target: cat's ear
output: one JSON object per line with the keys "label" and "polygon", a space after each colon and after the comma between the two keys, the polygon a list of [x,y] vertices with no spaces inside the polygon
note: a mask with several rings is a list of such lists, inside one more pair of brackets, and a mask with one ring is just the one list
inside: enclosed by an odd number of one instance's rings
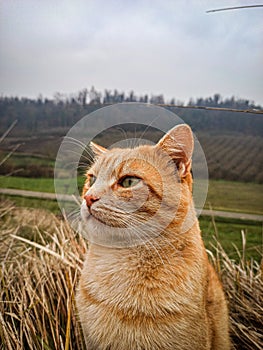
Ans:
{"label": "cat's ear", "polygon": [[187,175],[185,174],[190,171],[191,165],[191,160],[194,147],[194,142],[193,135],[191,129],[187,124],[181,124],[176,126],[169,131],[164,135],[162,139],[158,142],[157,147],[160,147],[173,159],[177,166],[181,176]]}
{"label": "cat's ear", "polygon": [[90,142],[90,147],[93,153],[97,156],[99,156],[107,152],[107,149],[93,142]]}

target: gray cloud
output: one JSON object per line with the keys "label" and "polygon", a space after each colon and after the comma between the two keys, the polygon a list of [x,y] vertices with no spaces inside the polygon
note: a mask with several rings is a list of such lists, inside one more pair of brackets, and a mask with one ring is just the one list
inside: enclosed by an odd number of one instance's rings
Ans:
{"label": "gray cloud", "polygon": [[[222,6],[222,1],[163,1],[159,0],[151,1],[105,1],[40,1],[15,1],[1,2],[0,21],[0,93],[35,97],[40,93],[51,96],[57,91],[69,93],[94,84],[98,89],[115,88],[128,92],[132,89],[139,93],[164,93],[165,96],[187,101],[190,97],[205,96],[218,92],[225,96],[235,96],[247,98],[263,104],[263,71],[262,67],[263,9],[232,11],[206,15],[205,10]],[[243,1],[234,1],[233,5],[246,3]]]}

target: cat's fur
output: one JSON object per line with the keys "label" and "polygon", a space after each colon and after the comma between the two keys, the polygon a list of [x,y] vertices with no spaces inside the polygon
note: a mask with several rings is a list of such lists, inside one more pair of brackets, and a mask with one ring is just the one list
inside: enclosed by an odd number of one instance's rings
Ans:
{"label": "cat's fur", "polygon": [[[88,210],[85,198],[81,208],[84,225],[87,225],[91,241],[80,280],[77,296],[77,306],[88,350],[209,350],[230,350],[227,307],[221,284],[214,270],[208,261],[194,209],[192,198],[191,156],[193,149],[193,138],[191,130],[187,125],[181,125],[174,128],[154,146],[142,146],[132,149],[115,149],[108,151],[93,143],[93,148],[98,157],[86,176],[95,175],[97,179],[93,186],[85,185],[83,195],[91,195],[97,198]],[[129,242],[122,247],[114,246],[114,241],[127,240],[125,233],[129,222],[134,223],[133,215],[138,223],[152,217],[156,224],[146,230],[147,238],[153,233],[152,240],[144,239],[143,243],[129,247]],[[168,213],[175,212],[167,227],[157,234],[159,215],[154,215],[160,208],[161,202],[165,202],[164,210]],[[118,184],[119,178],[127,175],[139,176],[143,180],[132,188],[122,188]],[[121,208],[139,201],[140,196],[144,196],[144,202],[136,212],[122,213]],[[100,235],[112,235],[113,245],[95,244]],[[119,228],[118,235],[114,238],[114,228]],[[143,241],[143,232],[139,231],[138,235]]]}

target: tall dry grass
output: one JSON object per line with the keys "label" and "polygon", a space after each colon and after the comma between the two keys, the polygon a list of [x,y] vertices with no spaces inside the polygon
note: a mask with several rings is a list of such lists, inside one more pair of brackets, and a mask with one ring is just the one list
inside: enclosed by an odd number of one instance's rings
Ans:
{"label": "tall dry grass", "polygon": [[[75,306],[74,292],[78,279],[87,245],[85,241],[73,231],[66,222],[44,211],[15,208],[10,202],[4,202],[0,207],[1,232],[0,237],[0,256],[1,266],[0,277],[1,281],[0,292],[0,349],[12,350],[17,349],[35,350],[42,349],[78,350],[85,348]],[[218,241],[215,241],[216,254],[209,252],[212,262],[219,271],[229,301],[232,339],[236,349],[262,349],[263,339],[263,286],[262,271],[259,264],[255,261],[245,261],[245,255],[241,253],[239,262],[232,261],[223,249]]]}
{"label": "tall dry grass", "polygon": [[80,326],[77,319],[75,307],[74,292],[80,271],[87,244],[63,221],[44,211],[14,208],[10,203],[6,204],[0,209],[2,225],[0,240],[1,248],[0,257],[1,265],[0,278],[1,282],[0,289],[0,345],[0,349],[35,349],[60,349],[66,350],[85,349]]}

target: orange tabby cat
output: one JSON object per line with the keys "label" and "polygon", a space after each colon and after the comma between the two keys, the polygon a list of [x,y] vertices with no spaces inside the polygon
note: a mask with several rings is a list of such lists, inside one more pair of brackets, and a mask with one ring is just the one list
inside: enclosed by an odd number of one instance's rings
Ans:
{"label": "orange tabby cat", "polygon": [[117,149],[107,150],[93,143],[92,147],[97,156],[96,161],[87,173],[87,179],[83,191],[83,202],[81,208],[81,213],[84,229],[90,242],[89,248],[80,280],[77,296],[77,306],[88,350],[200,350],[209,349],[224,350],[231,349],[228,330],[228,311],[221,284],[208,259],[195,213],[192,197],[191,157],[193,150],[193,138],[191,130],[187,125],[179,125],[171,130],[154,146],[145,145],[130,149]]}

